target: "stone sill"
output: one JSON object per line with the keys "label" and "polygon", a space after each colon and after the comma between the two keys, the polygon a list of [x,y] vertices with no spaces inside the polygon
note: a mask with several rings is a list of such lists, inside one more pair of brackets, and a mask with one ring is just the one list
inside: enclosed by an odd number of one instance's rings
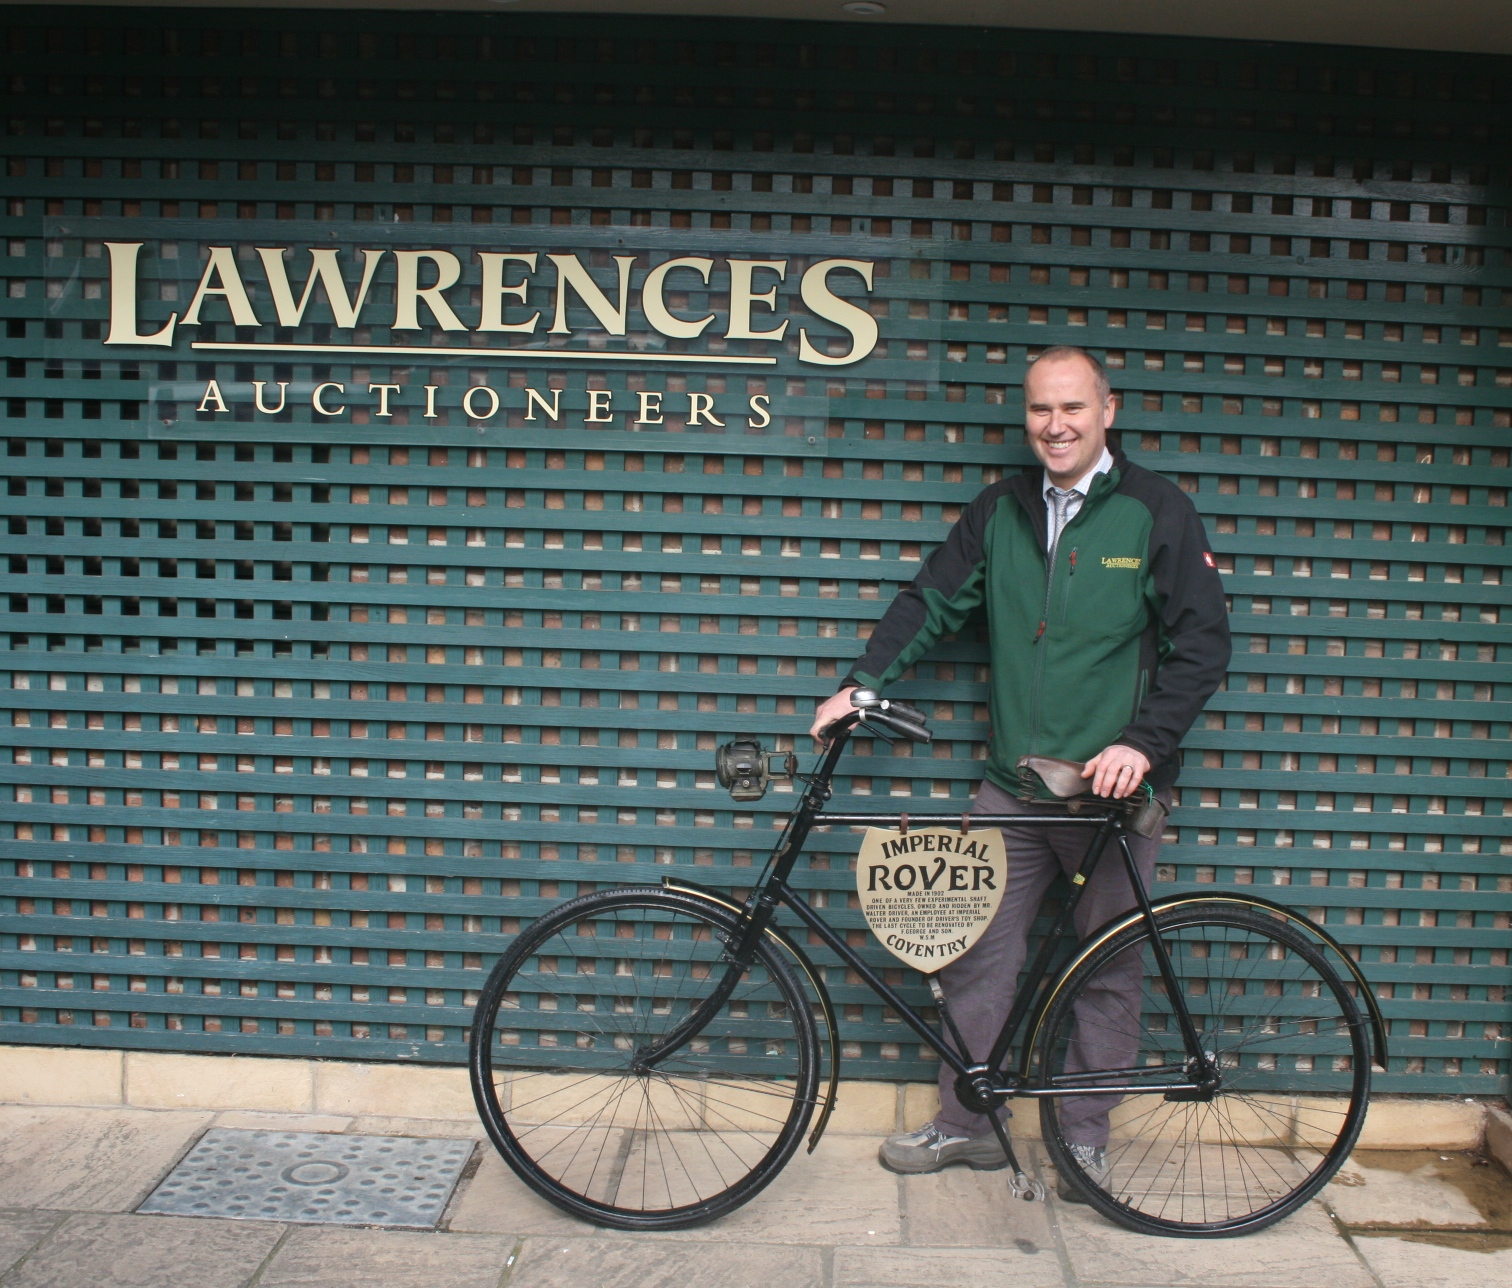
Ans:
{"label": "stone sill", "polygon": [[[453,1065],[422,1065],[0,1045],[0,1103],[70,1106],[229,1110],[473,1121],[476,1116],[465,1068]],[[1368,1149],[1472,1150],[1483,1146],[1512,1171],[1512,1115],[1491,1098],[1383,1097],[1374,1099],[1359,1145]],[[829,1133],[878,1136],[920,1126],[938,1106],[935,1084],[844,1080]],[[1021,1106],[1013,1124],[1017,1137],[1038,1138],[1038,1121],[1033,1106]]]}

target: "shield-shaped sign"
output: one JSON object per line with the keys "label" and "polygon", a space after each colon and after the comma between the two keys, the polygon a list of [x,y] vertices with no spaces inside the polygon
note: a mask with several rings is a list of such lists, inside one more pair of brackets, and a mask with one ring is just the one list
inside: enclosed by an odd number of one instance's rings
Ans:
{"label": "shield-shaped sign", "polygon": [[995,827],[966,833],[956,829],[915,829],[903,832],[869,828],[862,841],[856,867],[858,897],[867,922],[879,941],[906,965],[933,974],[962,956],[980,937],[998,909],[1006,885],[1007,857],[1001,833]]}

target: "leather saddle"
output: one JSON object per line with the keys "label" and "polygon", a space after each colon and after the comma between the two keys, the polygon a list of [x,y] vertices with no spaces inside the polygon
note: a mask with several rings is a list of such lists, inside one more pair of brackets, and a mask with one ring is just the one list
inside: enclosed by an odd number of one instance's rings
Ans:
{"label": "leather saddle", "polygon": [[1147,789],[1119,803],[1095,796],[1091,790],[1091,779],[1082,776],[1083,763],[1052,757],[1025,755],[1016,764],[1020,785],[1019,798],[1028,803],[1045,800],[1037,788],[1043,788],[1050,798],[1066,803],[1069,812],[1075,814],[1088,805],[1128,810],[1127,828],[1141,837],[1152,838],[1162,835],[1168,810],[1165,804]]}
{"label": "leather saddle", "polygon": [[1027,755],[1020,758],[1016,765],[1021,785],[1020,797],[1028,802],[1040,798],[1036,790],[1036,784],[1042,787],[1053,798],[1069,801],[1080,797],[1095,799],[1091,792],[1091,779],[1082,776],[1083,763],[1052,757]]}

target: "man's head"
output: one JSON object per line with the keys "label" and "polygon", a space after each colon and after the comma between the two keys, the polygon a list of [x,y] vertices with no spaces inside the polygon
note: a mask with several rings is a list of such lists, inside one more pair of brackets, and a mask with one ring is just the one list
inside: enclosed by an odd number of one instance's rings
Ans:
{"label": "man's head", "polygon": [[1095,356],[1076,346],[1058,346],[1047,349],[1027,367],[1024,383],[1026,432],[1029,444],[1055,486],[1064,487],[1074,483],[1096,464],[1106,445],[1107,430],[1113,426],[1115,407],[1105,369]]}

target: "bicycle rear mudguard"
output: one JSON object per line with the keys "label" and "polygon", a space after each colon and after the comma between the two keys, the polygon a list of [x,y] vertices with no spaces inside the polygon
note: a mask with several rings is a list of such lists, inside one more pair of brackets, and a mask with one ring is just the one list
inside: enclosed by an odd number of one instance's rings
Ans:
{"label": "bicycle rear mudguard", "polygon": [[[797,964],[816,994],[828,1033],[831,1069],[825,1101],[808,1139],[807,1153],[812,1153],[820,1140],[836,1104],[840,1074],[841,1051],[834,1008],[822,976],[803,950],[778,925],[767,925],[765,933],[778,943]],[[662,887],[704,899],[736,914],[745,912],[744,905],[725,894],[696,883],[663,877]]]}
{"label": "bicycle rear mudguard", "polygon": [[1282,917],[1319,938],[1344,962],[1357,985],[1371,1024],[1376,1064],[1385,1070],[1388,1058],[1387,1026],[1377,998],[1359,964],[1327,929],[1284,904],[1258,895],[1225,893],[1218,895],[1170,895],[1155,901],[1152,906],[1156,912],[1200,899],[1208,900],[1219,898],[1226,902],[1259,908]]}
{"label": "bicycle rear mudguard", "polygon": [[[1286,905],[1259,895],[1225,893],[1219,894],[1174,894],[1153,901],[1151,907],[1155,913],[1193,903],[1225,902],[1268,912],[1296,925],[1318,938],[1344,962],[1356,983],[1371,1025],[1374,1050],[1374,1063],[1384,1070],[1388,1059],[1387,1026],[1378,1001],[1361,967],[1329,931]],[[1028,1029],[1029,1038],[1022,1049],[1020,1074],[1027,1079],[1030,1073],[1030,1058],[1037,1045],[1041,1026],[1063,982],[1069,978],[1075,966],[1108,939],[1129,927],[1143,922],[1143,915],[1137,909],[1110,920],[1093,932],[1061,970],[1056,985],[1048,990],[1036,1009]]]}

